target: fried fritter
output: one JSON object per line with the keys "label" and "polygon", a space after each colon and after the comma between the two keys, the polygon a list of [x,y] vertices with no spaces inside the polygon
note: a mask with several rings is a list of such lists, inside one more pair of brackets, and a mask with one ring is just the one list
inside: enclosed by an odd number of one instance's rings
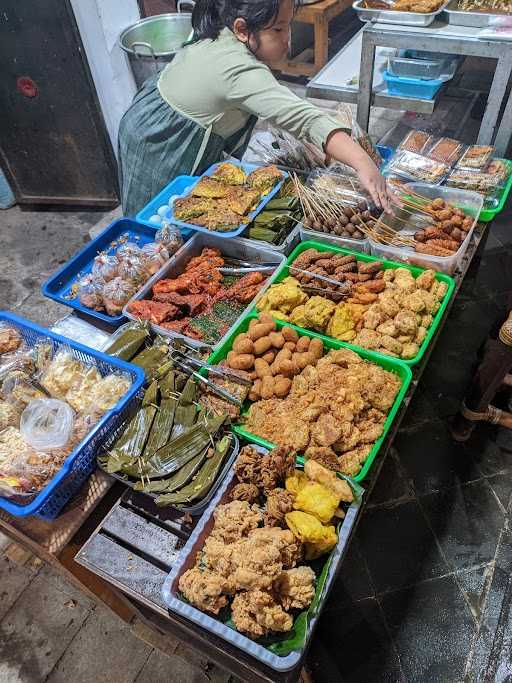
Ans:
{"label": "fried fritter", "polygon": [[232,552],[232,560],[234,569],[232,579],[237,590],[270,589],[273,582],[281,572],[283,568],[281,553],[281,542],[277,539],[269,539],[256,534],[252,534],[247,538],[233,545]]}
{"label": "fried fritter", "polygon": [[261,472],[262,454],[257,451],[253,446],[244,446],[241,450],[234,466],[234,470],[237,477],[240,482],[251,484],[258,486],[261,479]]}
{"label": "fried fritter", "polygon": [[257,486],[253,484],[247,483],[240,483],[235,485],[231,492],[231,499],[234,500],[246,501],[252,503],[256,501],[260,496],[260,492]]}
{"label": "fried fritter", "polygon": [[189,219],[196,218],[207,212],[211,207],[209,200],[204,198],[188,196],[188,197],[177,199],[174,203],[173,208],[174,216],[177,220],[184,221],[188,221]]}
{"label": "fried fritter", "polygon": [[265,527],[256,529],[249,534],[252,539],[258,539],[258,542],[272,544],[279,548],[281,555],[281,559],[284,569],[295,567],[303,559],[303,548],[301,544],[295,537],[293,533],[288,529],[283,529],[276,527]]}
{"label": "fried fritter", "polygon": [[312,569],[307,566],[301,566],[296,568],[284,571],[280,575],[274,583],[274,590],[278,600],[285,610],[296,609],[306,609],[311,603],[315,594],[315,575]]}
{"label": "fried fritter", "polygon": [[251,530],[256,528],[264,520],[261,512],[253,506],[252,508],[248,502],[236,500],[229,503],[218,506],[214,512],[215,525],[210,536],[222,541],[227,544],[233,543],[248,535]]}
{"label": "fried fritter", "polygon": [[207,570],[201,570],[197,566],[183,573],[179,580],[179,589],[188,601],[200,609],[214,614],[218,614],[222,608],[228,604],[228,600],[225,594],[230,587],[228,581],[219,575]]}
{"label": "fried fritter", "polygon": [[256,190],[245,190],[241,188],[234,188],[229,191],[227,198],[227,205],[231,210],[240,216],[244,216],[250,213],[258,204],[260,197],[260,193]]}
{"label": "fried fritter", "polygon": [[268,494],[266,509],[264,513],[264,525],[267,527],[277,527],[282,526],[285,520],[285,514],[293,510],[293,506],[294,496],[289,492],[281,488],[276,488]]}
{"label": "fried fritter", "polygon": [[221,163],[210,177],[211,178],[228,185],[236,185],[240,186],[245,184],[247,180],[247,177],[244,171],[240,166],[230,163]]}
{"label": "fried fritter", "polygon": [[336,471],[338,468],[338,459],[334,451],[331,447],[311,446],[305,451],[305,459],[316,461],[328,469]]}
{"label": "fried fritter", "polygon": [[362,465],[366,460],[372,449],[372,445],[363,445],[345,453],[339,457],[339,471],[348,476],[354,476],[358,474]]}
{"label": "fried fritter", "polygon": [[269,593],[258,590],[237,593],[231,605],[233,623],[238,630],[252,638],[260,638],[272,632],[286,632],[292,629],[293,621],[291,615],[287,614]]}
{"label": "fried fritter", "polygon": [[196,197],[201,197],[209,199],[216,199],[225,198],[229,191],[228,187],[223,183],[209,177],[204,176],[193,188],[191,194]]}
{"label": "fried fritter", "polygon": [[274,165],[259,168],[254,171],[248,176],[247,181],[250,186],[259,190],[264,194],[270,192],[275,185],[283,179],[283,173]]}

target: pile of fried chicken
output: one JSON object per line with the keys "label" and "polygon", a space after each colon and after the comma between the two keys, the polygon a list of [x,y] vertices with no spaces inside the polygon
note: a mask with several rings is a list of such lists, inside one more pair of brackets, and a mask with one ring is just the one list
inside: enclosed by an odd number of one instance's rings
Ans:
{"label": "pile of fried chicken", "polygon": [[349,349],[332,350],[317,362],[316,367],[310,365],[293,378],[291,390],[285,400],[276,398],[254,402],[245,419],[245,427],[248,431],[273,443],[289,445],[309,458],[317,460],[326,467],[350,476],[356,475],[382,433],[387,416],[401,387],[401,382],[398,376],[371,362],[365,360]]}
{"label": "pile of fried chicken", "polygon": [[177,199],[174,204],[174,216],[176,220],[222,232],[228,231],[248,221],[248,216],[256,207],[264,195],[269,193],[273,188],[284,176],[274,165],[257,169],[247,176],[241,167],[228,163],[221,163],[211,176],[203,176],[194,187],[189,195],[181,199]]}
{"label": "pile of fried chicken", "polygon": [[148,320],[161,327],[197,339],[201,338],[200,331],[190,327],[190,322],[195,316],[207,314],[218,301],[234,301],[244,304],[249,303],[256,295],[266,278],[259,272],[252,272],[242,277],[231,286],[223,286],[223,276],[219,269],[223,267],[225,262],[218,249],[204,248],[199,256],[193,257],[187,264],[183,273],[175,278],[159,280],[153,287],[152,299],[133,301],[129,307],[129,312],[141,320]]}
{"label": "pile of fried chicken", "polygon": [[[293,624],[293,610],[305,610],[311,603],[315,594],[315,574],[311,568],[303,564],[307,548],[286,525],[286,515],[294,510],[295,495],[283,487],[287,479],[295,473],[295,453],[289,448],[279,447],[264,456],[251,446],[246,446],[241,452],[235,465],[236,484],[229,491],[231,501],[216,507],[213,518],[213,527],[196,559],[196,565],[183,573],[179,580],[179,589],[186,599],[201,610],[216,615],[230,604],[232,621],[238,631],[256,639],[272,633],[290,631]],[[341,494],[348,503],[353,499],[351,489],[347,485]]]}

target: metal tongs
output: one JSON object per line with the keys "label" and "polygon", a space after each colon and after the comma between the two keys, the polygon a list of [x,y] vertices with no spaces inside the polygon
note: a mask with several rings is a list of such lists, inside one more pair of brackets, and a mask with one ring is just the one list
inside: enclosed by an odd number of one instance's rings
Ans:
{"label": "metal tongs", "polygon": [[251,386],[252,382],[245,378],[239,376],[228,369],[210,365],[194,356],[191,357],[186,355],[178,349],[174,349],[171,353],[171,357],[176,360],[172,354],[178,354],[178,361],[187,363],[187,364],[201,369],[205,369],[208,373],[221,378],[225,378],[233,381],[245,386]]}
{"label": "metal tongs", "polygon": [[183,360],[173,359],[177,368],[192,376],[198,381],[202,383],[206,386],[213,392],[225,400],[239,407],[242,407],[242,401],[227,391],[200,374],[192,368],[193,367]]}
{"label": "metal tongs", "polygon": [[[328,277],[292,266],[288,267],[290,272],[295,272],[327,283],[331,285],[334,285],[342,290],[341,292],[333,292],[330,290],[322,290],[332,294],[337,294],[347,296],[350,294],[352,287],[351,283],[347,283],[346,281],[340,281],[332,279]],[[305,285],[306,287],[309,285]]]}
{"label": "metal tongs", "polygon": [[261,263],[245,261],[229,257],[224,257],[225,266],[219,268],[219,272],[224,275],[233,275],[254,272],[273,271],[277,268],[277,263],[271,263],[263,262]]}

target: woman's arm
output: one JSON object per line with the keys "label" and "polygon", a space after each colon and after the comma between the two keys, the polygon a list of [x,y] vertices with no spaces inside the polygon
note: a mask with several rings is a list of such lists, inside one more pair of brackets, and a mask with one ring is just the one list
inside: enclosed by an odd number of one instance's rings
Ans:
{"label": "woman's arm", "polygon": [[339,130],[332,132],[328,137],[324,147],[326,154],[334,159],[352,167],[357,173],[362,184],[369,193],[376,205],[382,208],[388,212],[392,211],[388,188],[384,178],[375,164],[366,152],[343,131]]}

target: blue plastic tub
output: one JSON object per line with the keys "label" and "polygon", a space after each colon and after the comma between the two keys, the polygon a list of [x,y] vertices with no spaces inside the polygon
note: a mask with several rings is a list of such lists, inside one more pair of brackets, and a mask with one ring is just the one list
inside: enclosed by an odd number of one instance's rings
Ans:
{"label": "blue plastic tub", "polygon": [[121,219],[114,222],[81,250],[43,284],[42,289],[43,295],[59,303],[72,308],[90,317],[98,319],[112,326],[118,326],[127,320],[122,315],[110,316],[105,312],[98,312],[81,305],[78,299],[70,298],[73,286],[81,276],[91,272],[94,259],[100,252],[107,251],[115,253],[116,247],[111,244],[123,235],[128,235],[129,241],[134,241],[140,246],[153,241],[158,228],[142,224],[130,219]]}
{"label": "blue plastic tub", "polygon": [[[160,221],[152,221],[151,218],[157,216],[161,218],[158,213],[159,209],[166,206],[169,207],[169,216],[171,215],[169,202],[175,197],[183,195],[199,180],[199,176],[190,176],[182,175],[177,177],[172,181],[136,215],[136,220],[151,227],[160,227]],[[182,228],[181,230],[184,240],[192,235],[192,231],[187,228]]]}
{"label": "blue plastic tub", "polygon": [[[236,237],[240,235],[254,219],[265,207],[268,203],[280,190],[284,182],[289,174],[282,170],[283,177],[281,181],[276,184],[272,191],[263,197],[258,205],[252,212],[247,215],[245,223],[240,223],[235,229],[228,231],[217,231],[206,228],[181,221],[175,219],[172,206],[169,218],[170,222],[183,228],[207,234],[214,234],[224,238]],[[238,162],[231,160],[229,163],[239,166],[248,174],[261,167],[261,165]],[[211,176],[222,162],[213,165],[199,178]],[[189,193],[189,189],[185,189],[179,197],[186,197]]]}
{"label": "blue plastic tub", "polygon": [[4,321],[16,327],[27,344],[31,346],[43,340],[52,342],[54,351],[63,346],[70,350],[74,357],[89,365],[94,365],[102,376],[115,372],[123,372],[130,376],[133,385],[114,408],[104,414],[92,430],[67,458],[59,471],[45,487],[26,505],[21,504],[0,495],[0,508],[15,516],[22,517],[33,515],[47,519],[54,519],[65,505],[80,489],[96,467],[96,455],[100,446],[120,428],[133,412],[142,397],[142,389],[145,379],[144,371],[138,367],[89,348],[54,333],[14,314],[0,311],[0,322]]}
{"label": "blue plastic tub", "polygon": [[400,77],[396,77],[385,71],[383,75],[387,85],[388,94],[403,97],[411,97],[426,100],[432,100],[435,96],[443,84],[444,80],[430,80],[416,79]]}

